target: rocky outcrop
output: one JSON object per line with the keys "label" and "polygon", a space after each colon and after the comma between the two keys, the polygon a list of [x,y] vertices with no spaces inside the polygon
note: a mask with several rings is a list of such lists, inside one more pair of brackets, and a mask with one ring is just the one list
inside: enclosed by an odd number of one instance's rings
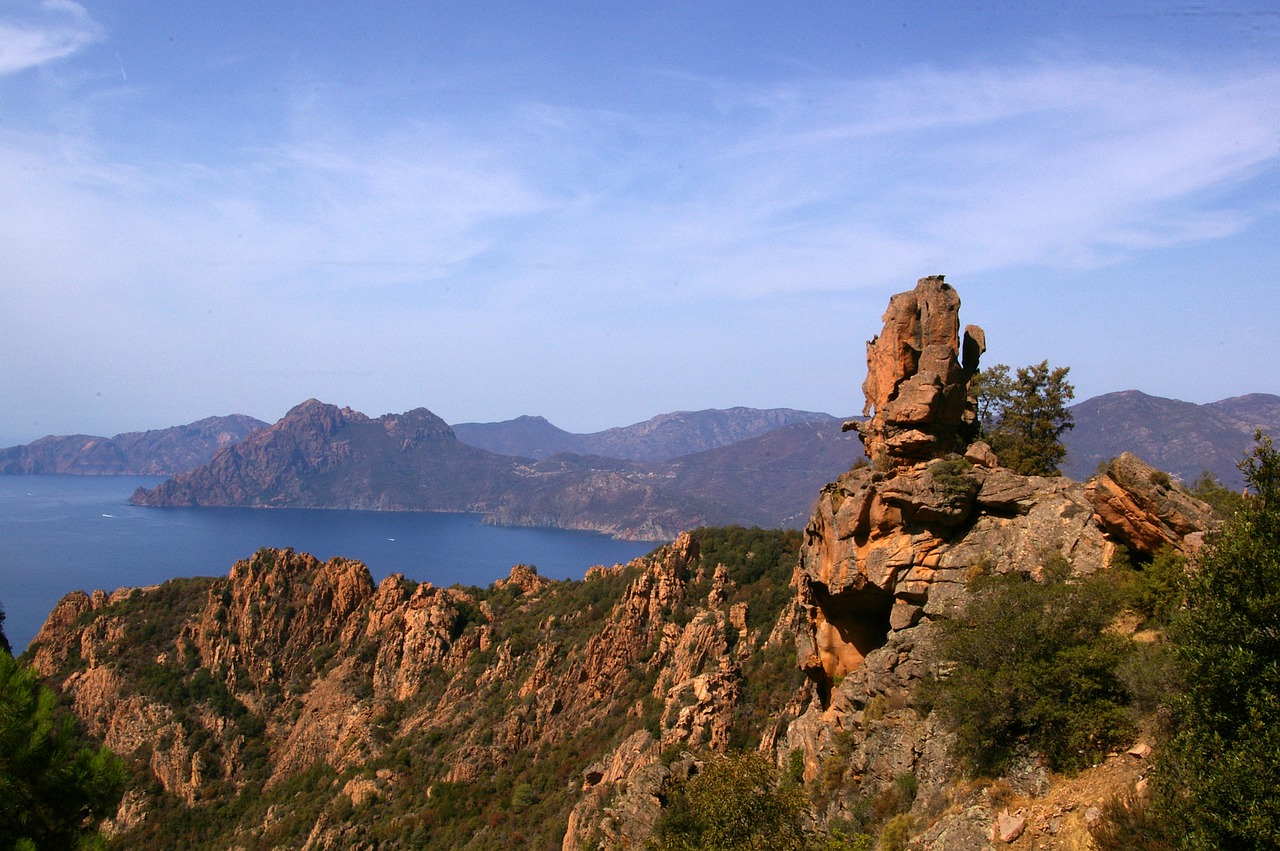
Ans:
{"label": "rocky outcrop", "polygon": [[1205,531],[1217,525],[1215,514],[1209,506],[1194,497],[1167,473],[1156,469],[1128,451],[1109,461],[1104,469],[1086,485],[1086,494],[1096,513],[1097,521],[1110,537],[1143,557],[1149,557],[1164,546],[1190,555],[1202,545]]}
{"label": "rocky outcrop", "polygon": [[[968,583],[976,574],[1018,572],[1034,578],[1065,571],[1084,576],[1107,568],[1119,544],[1144,555],[1165,544],[1189,551],[1212,520],[1210,509],[1133,456],[1122,456],[1088,486],[1066,479],[1021,476],[1003,468],[987,445],[974,441],[967,388],[984,345],[982,331],[972,328],[957,342],[959,297],[938,277],[921,279],[915,290],[892,297],[882,334],[868,345],[867,411],[872,417],[858,428],[873,464],[854,468],[823,489],[806,530],[796,577],[798,662],[813,684],[812,699],[775,743],[779,765],[798,750],[807,780],[842,778],[837,787],[857,790],[865,798],[891,790],[896,777],[911,775],[919,785],[920,800],[939,799],[955,775],[945,733],[917,702],[920,683],[943,665],[935,646],[939,622],[960,612],[969,598]],[[997,814],[991,807],[970,808],[968,816],[949,821],[927,847],[955,847],[986,846]],[[856,802],[837,793],[829,800],[826,817],[845,817]],[[1015,817],[1003,826],[1006,836],[1015,832]]]}
{"label": "rocky outcrop", "polygon": [[968,381],[977,372],[979,359],[986,347],[983,329],[970,325],[959,340],[959,297],[940,275],[920,279],[915,289],[891,297],[881,334],[867,344],[867,376],[862,387],[867,400],[862,413],[870,418],[857,426],[874,467],[881,470],[962,450],[976,433],[976,411],[968,396]]}

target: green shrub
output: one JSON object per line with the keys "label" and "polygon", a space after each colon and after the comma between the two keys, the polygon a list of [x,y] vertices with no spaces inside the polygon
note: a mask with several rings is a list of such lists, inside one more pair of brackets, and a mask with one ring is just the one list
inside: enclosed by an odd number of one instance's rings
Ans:
{"label": "green shrub", "polygon": [[798,851],[809,846],[811,838],[804,826],[806,803],[802,790],[795,785],[782,783],[777,769],[759,752],[711,756],[698,773],[669,792],[650,847],[656,851],[737,851],[742,848],[757,851]]}
{"label": "green shrub", "polygon": [[1178,847],[1189,849],[1275,849],[1280,842],[1280,759],[1280,593],[1280,455],[1269,438],[1258,432],[1255,450],[1241,465],[1252,492],[1212,546],[1198,560],[1197,570],[1188,578],[1185,613],[1170,628],[1187,684],[1185,693],[1174,700],[1175,735],[1163,750],[1154,775],[1159,798],[1152,805],[1178,839]]}
{"label": "green shrub", "polygon": [[1054,770],[1077,770],[1129,737],[1134,730],[1126,708],[1129,699],[1116,671],[1127,649],[1125,640],[1103,632],[1119,607],[1119,600],[1105,578],[1036,583],[1017,573],[976,579],[973,595],[961,616],[942,625],[942,647],[945,657],[955,663],[952,673],[934,684],[931,697],[957,734],[957,756],[969,773],[998,775],[1020,751],[1040,753]]}

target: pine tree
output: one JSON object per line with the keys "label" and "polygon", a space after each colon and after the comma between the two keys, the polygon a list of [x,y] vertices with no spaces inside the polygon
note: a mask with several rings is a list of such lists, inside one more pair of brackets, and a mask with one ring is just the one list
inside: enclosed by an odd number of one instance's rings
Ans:
{"label": "pine tree", "polygon": [[105,748],[88,748],[76,734],[74,718],[58,709],[55,692],[40,684],[35,673],[8,654],[0,652],[0,848],[37,849],[71,849],[87,847],[97,835],[97,824],[118,807],[125,780],[124,763]]}
{"label": "pine tree", "polygon": [[970,393],[977,403],[980,434],[990,445],[1004,466],[1023,475],[1057,476],[1059,465],[1066,459],[1066,449],[1061,440],[1062,435],[1074,426],[1074,418],[1066,406],[1074,397],[1074,387],[1067,380],[1070,367],[1050,368],[1047,361],[1021,368],[1010,378],[1008,365],[999,364],[978,374],[971,384]]}
{"label": "pine tree", "polygon": [[1254,452],[1241,464],[1251,492],[1189,579],[1185,615],[1174,633],[1188,688],[1174,703],[1177,728],[1156,774],[1161,795],[1158,806],[1181,847],[1189,849],[1274,849],[1280,846],[1280,654],[1280,456],[1271,439],[1258,432]]}

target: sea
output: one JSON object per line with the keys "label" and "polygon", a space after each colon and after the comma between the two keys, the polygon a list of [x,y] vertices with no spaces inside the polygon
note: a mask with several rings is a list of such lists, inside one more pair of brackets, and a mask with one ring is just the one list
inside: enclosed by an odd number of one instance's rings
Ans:
{"label": "sea", "polygon": [[624,563],[657,547],[656,543],[621,541],[593,532],[485,525],[478,514],[301,509],[155,508],[132,506],[127,500],[137,487],[155,487],[163,478],[112,476],[36,476],[0,475],[0,604],[7,615],[2,627],[16,654],[27,647],[58,600],[69,592],[152,585],[176,577],[227,575],[232,565],[263,547],[288,547],[326,559],[341,555],[367,564],[376,583],[393,572],[441,586],[457,584],[483,587],[504,576],[518,563],[534,565],[543,577],[580,580],[590,566]]}

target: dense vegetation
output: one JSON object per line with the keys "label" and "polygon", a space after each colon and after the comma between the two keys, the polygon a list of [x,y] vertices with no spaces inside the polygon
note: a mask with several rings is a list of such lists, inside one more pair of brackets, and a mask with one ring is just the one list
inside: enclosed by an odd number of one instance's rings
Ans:
{"label": "dense vegetation", "polygon": [[955,729],[960,762],[973,774],[999,776],[1018,755],[1041,754],[1055,770],[1078,770],[1131,735],[1126,692],[1117,672],[1126,648],[1124,639],[1104,632],[1120,604],[1105,580],[1070,581],[1064,573],[1049,576],[1041,583],[1016,573],[978,579],[963,616],[944,623],[943,654],[955,664],[952,673],[939,683],[938,706]]}
{"label": "dense vegetation", "polygon": [[114,814],[124,788],[125,774],[122,762],[105,748],[93,748],[79,735],[71,713],[58,707],[56,693],[40,684],[35,674],[5,652],[0,652],[0,847],[22,850],[92,848],[102,844],[96,828],[104,818]]}
{"label": "dense vegetation", "polygon": [[794,781],[785,782],[770,760],[758,752],[710,756],[698,772],[689,779],[673,786],[669,791],[651,848],[655,851],[795,851],[814,847],[815,837],[806,827],[804,818],[808,805],[804,792]]}
{"label": "dense vegetation", "polygon": [[1280,841],[1280,709],[1280,454],[1270,438],[1258,433],[1255,450],[1241,465],[1251,492],[1186,584],[1185,610],[1173,629],[1179,663],[1185,674],[1186,690],[1171,703],[1176,724],[1156,775],[1160,794],[1153,811],[1176,839],[1176,847],[1198,851],[1223,848],[1246,849],[1276,848]]}

